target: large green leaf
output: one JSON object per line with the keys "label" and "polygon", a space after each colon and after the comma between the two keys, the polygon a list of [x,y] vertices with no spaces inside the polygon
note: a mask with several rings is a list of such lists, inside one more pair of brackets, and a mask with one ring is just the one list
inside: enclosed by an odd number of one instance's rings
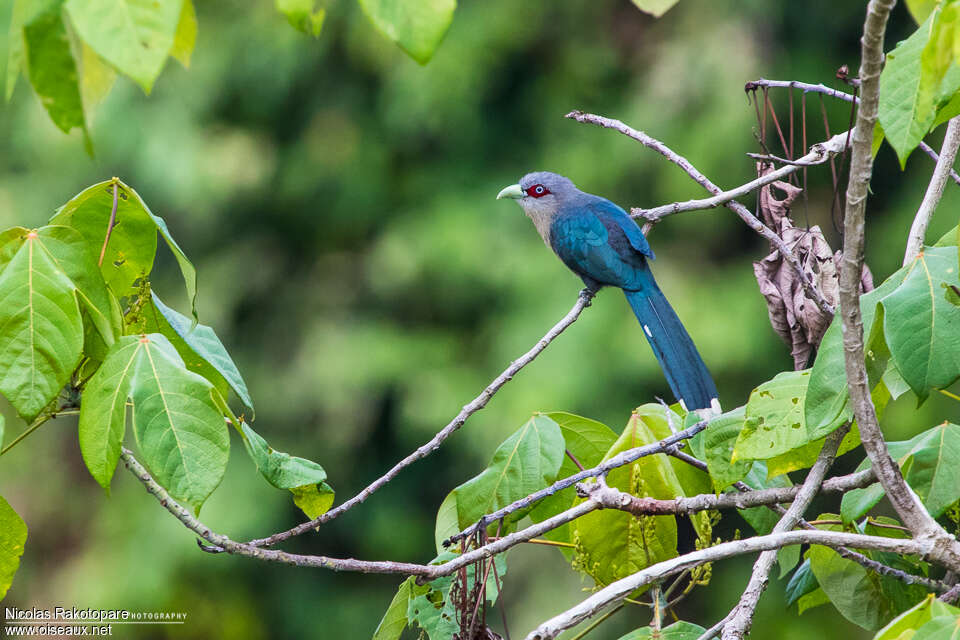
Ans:
{"label": "large green leaf", "polygon": [[276,8],[285,15],[293,27],[309,35],[318,36],[321,31],[325,16],[325,9],[316,7],[316,0],[276,0]]}
{"label": "large green leaf", "polygon": [[744,424],[733,449],[733,461],[773,458],[803,446],[812,441],[805,426],[804,409],[807,387],[810,377],[810,370],[784,372],[757,387],[751,394],[746,406]]}
{"label": "large green leaf", "polygon": [[[606,453],[617,440],[617,434],[605,425],[593,420],[565,412],[551,412],[544,414],[556,422],[560,429],[566,448],[581,464],[585,468],[593,467],[600,463]],[[530,518],[535,522],[540,522],[572,507],[576,499],[576,488],[570,487],[539,501],[529,513]],[[571,542],[570,527],[568,523],[543,535],[547,539],[562,542]],[[580,471],[569,457],[565,455],[556,478],[566,478]]]}
{"label": "large green leaf", "polygon": [[[869,630],[879,629],[889,620],[924,597],[925,591],[917,585],[907,586],[896,579],[879,575],[850,560],[843,559],[832,549],[821,546],[811,546],[806,555],[817,581],[832,603],[843,616],[855,624]],[[834,514],[823,514],[817,519],[830,519]],[[840,530],[836,525],[821,528]]]}
{"label": "large green leaf", "polygon": [[[25,419],[31,420],[54,399],[66,383],[80,360],[84,334],[79,298],[85,299],[46,244],[57,245],[60,250],[70,246],[70,240],[56,228],[47,227],[37,232],[15,227],[4,234],[3,259],[6,263],[0,273],[0,339],[0,390]],[[75,236],[73,249],[83,250],[79,237]]]}
{"label": "large green leaf", "polygon": [[[823,437],[854,416],[849,406],[840,318],[836,316],[822,339],[810,377],[804,410],[807,429],[812,440]],[[873,333],[873,327],[880,299],[897,288],[906,276],[907,268],[901,268],[884,281],[879,287],[861,296],[860,302],[865,336],[868,340]],[[878,356],[869,351],[866,355],[868,362]]]}
{"label": "large green leaf", "polygon": [[205,377],[226,397],[228,388],[232,389],[240,399],[250,410],[254,411],[252,400],[242,376],[213,329],[203,324],[193,325],[190,319],[165,305],[153,291],[151,303],[142,310],[146,320],[146,332],[159,332],[169,339],[186,363],[187,368]]}
{"label": "large green leaf", "polygon": [[903,378],[920,399],[926,398],[931,390],[947,387],[960,376],[960,308],[949,302],[945,285],[960,285],[957,273],[957,247],[926,247],[909,266],[907,274],[901,285],[880,300],[884,310],[884,334],[893,360]]}
{"label": "large green leaf", "polygon": [[923,23],[930,15],[939,0],[906,0],[906,5],[913,19],[919,24]]}
{"label": "large green leaf", "polygon": [[655,632],[653,628],[649,626],[642,627],[628,633],[620,637],[619,640],[645,640],[649,639],[660,640],[696,640],[707,630],[700,626],[686,621],[678,621]]}
{"label": "large green leaf", "polygon": [[[932,620],[944,618],[949,622],[951,627],[957,627],[960,609],[940,601],[931,593],[926,598],[891,621],[876,634],[873,640],[908,640],[912,637],[918,640],[936,640],[937,636],[928,633],[932,630],[927,628],[927,633],[920,635],[919,630]],[[948,633],[944,638],[952,638]]]}
{"label": "large green leaf", "polygon": [[4,598],[17,572],[27,537],[27,528],[25,523],[4,498],[0,495],[0,601]]}
{"label": "large green leaf", "polygon": [[50,223],[74,227],[85,237],[95,255],[100,255],[112,209],[114,183],[118,191],[116,222],[109,239],[101,270],[108,285],[118,298],[138,294],[138,289],[134,285],[135,281],[148,275],[152,269],[157,245],[156,231],[160,233],[173,253],[182,272],[193,317],[197,318],[196,309],[197,284],[195,268],[171,235],[164,220],[152,213],[138,193],[120,180],[109,180],[88,187],[58,209]]}
{"label": "large green leaf", "polygon": [[[585,515],[573,523],[573,537],[576,553],[574,565],[592,577],[600,585],[605,585],[677,554],[677,524],[675,516],[651,516],[637,517],[619,510],[598,510]],[[610,471],[606,482],[611,486],[640,497],[670,499],[683,494],[683,488],[673,466],[664,454],[643,457],[631,464]],[[605,460],[629,449],[650,444],[659,440],[649,423],[649,416],[634,412],[620,437],[606,455]]]}
{"label": "large green leaf", "polygon": [[115,343],[102,366],[87,385],[80,417],[81,442],[85,461],[94,461],[90,471],[101,484],[108,486],[124,431],[126,400],[133,405],[133,431],[146,463],[159,483],[168,489],[172,496],[198,509],[220,482],[226,467],[229,445],[227,430],[214,387],[204,378],[187,370],[180,356],[166,338],[159,334],[125,336]]}
{"label": "large green leaf", "polygon": [[359,0],[362,8],[375,27],[397,44],[420,64],[427,64],[449,28],[456,6],[456,0]]}
{"label": "large green leaf", "polygon": [[109,489],[112,476],[119,460],[126,422],[126,407],[131,385],[141,351],[141,342],[137,336],[125,336],[115,343],[100,367],[89,380],[84,391],[79,422],[79,444],[84,461],[91,474],[104,489]]}
{"label": "large green leaf", "polygon": [[879,121],[887,139],[894,148],[903,166],[910,154],[929,131],[935,116],[937,86],[921,82],[921,70],[922,54],[929,40],[934,21],[930,15],[912,35],[887,54],[886,63],[880,77],[880,98],[878,110]]}
{"label": "large green leaf", "polygon": [[[454,489],[445,499],[438,516],[436,534],[438,549],[442,548],[440,541],[476,522],[481,517],[545,487],[556,479],[564,456],[564,441],[559,425],[544,414],[536,414],[498,447],[490,464],[482,473]],[[507,523],[516,522],[530,512],[528,508],[513,513],[507,519]],[[452,513],[456,513],[456,525],[453,526]]]}
{"label": "large green leaf", "polygon": [[148,94],[174,46],[184,0],[66,0],[66,8],[78,35],[101,56],[120,71],[134,79]]}
{"label": "large green leaf", "polygon": [[23,25],[23,39],[30,82],[55,125],[65,133],[78,126],[85,131],[85,121],[78,79],[77,65],[72,53],[61,9],[62,1],[44,3],[46,8]]}
{"label": "large green leaf", "polygon": [[374,632],[372,640],[398,640],[408,623],[407,614],[409,601],[413,595],[416,577],[412,575],[402,582],[395,595]]}
{"label": "large green leaf", "polygon": [[680,0],[632,0],[634,4],[641,10],[654,16],[659,18],[677,3]]}
{"label": "large green leaf", "polygon": [[195,45],[198,27],[193,0],[184,0],[170,55],[179,61],[185,68],[189,67],[191,58]]}

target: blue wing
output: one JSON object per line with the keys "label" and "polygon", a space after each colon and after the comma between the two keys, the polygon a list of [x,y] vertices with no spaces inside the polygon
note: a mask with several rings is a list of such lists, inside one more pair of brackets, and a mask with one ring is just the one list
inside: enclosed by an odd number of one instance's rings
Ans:
{"label": "blue wing", "polygon": [[612,243],[616,243],[618,236],[622,235],[630,246],[636,251],[648,258],[655,259],[655,255],[640,228],[624,210],[609,200],[596,196],[589,204],[589,208],[606,227]]}
{"label": "blue wing", "polygon": [[[550,245],[565,264],[577,274],[588,277],[600,283],[635,290],[643,289],[649,282],[650,273],[646,265],[646,254],[637,250],[627,233],[613,216],[602,211],[600,216],[591,206],[580,206],[559,214],[550,227]],[[626,224],[633,226],[639,239],[649,253],[649,247],[639,230],[623,211],[619,210]]]}

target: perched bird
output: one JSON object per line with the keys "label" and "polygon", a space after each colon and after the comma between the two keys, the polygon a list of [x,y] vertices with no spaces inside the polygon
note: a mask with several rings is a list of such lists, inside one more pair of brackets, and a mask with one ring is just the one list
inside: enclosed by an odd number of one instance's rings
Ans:
{"label": "perched bird", "polygon": [[581,191],[566,177],[551,172],[536,172],[525,175],[519,183],[504,188],[496,198],[514,198],[532,221],[543,240],[584,283],[591,294],[606,285],[621,288],[640,323],[674,394],[687,410],[705,409],[720,412],[715,385],[691,338],[655,281],[648,264],[654,254],[641,230],[623,209],[607,199]]}

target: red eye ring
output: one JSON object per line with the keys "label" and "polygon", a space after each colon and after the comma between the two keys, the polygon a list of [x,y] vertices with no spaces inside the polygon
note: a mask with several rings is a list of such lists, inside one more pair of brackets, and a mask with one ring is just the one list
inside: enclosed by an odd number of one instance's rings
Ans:
{"label": "red eye ring", "polygon": [[534,198],[538,198],[542,197],[551,193],[548,189],[541,184],[536,184],[529,187],[526,191],[527,195]]}

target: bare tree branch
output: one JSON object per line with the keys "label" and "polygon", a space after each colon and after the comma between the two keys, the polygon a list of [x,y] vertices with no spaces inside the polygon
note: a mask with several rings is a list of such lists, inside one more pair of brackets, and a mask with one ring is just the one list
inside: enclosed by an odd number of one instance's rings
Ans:
{"label": "bare tree branch", "polygon": [[776,549],[799,544],[815,544],[836,548],[842,546],[906,554],[914,554],[926,557],[934,547],[930,541],[872,536],[842,532],[814,530],[800,530],[775,533],[722,543],[712,547],[691,552],[651,566],[608,585],[577,605],[541,624],[527,636],[527,640],[544,640],[556,637],[560,633],[593,616],[612,604],[620,602],[637,588],[703,564],[741,555]]}
{"label": "bare tree branch", "polygon": [[[795,81],[783,81],[761,79],[745,83],[745,90],[750,91],[760,87],[796,88],[806,92],[818,93],[849,102],[859,103],[859,99],[854,95],[831,88],[821,84],[812,84]],[[938,155],[926,142],[921,141],[918,147],[936,163],[939,159]],[[960,175],[952,168],[948,173],[955,183],[960,184]]]}
{"label": "bare tree branch", "polygon": [[657,222],[667,216],[690,211],[710,209],[725,205],[732,200],[749,194],[767,185],[778,181],[806,167],[818,165],[826,162],[832,157],[844,151],[848,133],[844,132],[834,136],[827,141],[813,145],[805,156],[787,163],[778,169],[733,189],[719,193],[710,198],[673,203],[649,209],[632,208],[631,213],[632,217],[640,217],[651,222]]}
{"label": "bare tree branch", "polygon": [[928,541],[932,546],[933,557],[952,570],[960,569],[960,545],[929,515],[917,496],[905,482],[899,469],[887,450],[871,398],[865,364],[862,316],[859,303],[861,274],[864,257],[865,204],[873,166],[871,147],[873,132],[877,118],[879,95],[879,78],[883,61],[883,45],[886,23],[895,0],[871,0],[868,6],[862,40],[860,76],[862,93],[853,134],[850,174],[846,195],[846,213],[844,223],[844,244],[840,278],[840,293],[845,365],[851,404],[860,432],[862,442],[880,482],[903,523],[913,532],[916,539]]}
{"label": "bare tree branch", "polygon": [[584,289],[569,312],[540,339],[530,350],[514,361],[473,400],[462,408],[459,414],[452,420],[428,442],[400,461],[385,474],[377,479],[355,496],[335,508],[316,518],[285,531],[263,538],[252,540],[248,543],[255,546],[270,546],[309,531],[320,525],[330,521],[365,500],[376,491],[389,482],[405,468],[433,452],[451,435],[464,424],[470,416],[485,407],[492,397],[523,368],[531,362],[558,336],[568,327],[575,322],[584,309],[591,304],[594,293]]}
{"label": "bare tree branch", "polygon": [[[722,193],[721,189],[702,174],[686,159],[673,151],[663,143],[643,132],[632,128],[620,121],[576,110],[567,114],[567,117],[578,121],[616,130],[636,140],[645,146],[654,150],[682,168],[699,184],[709,192],[715,195]],[[758,219],[744,206],[734,199],[722,204],[734,212],[750,227],[770,242],[791,264],[797,273],[806,295],[812,300],[826,313],[833,314],[834,308],[812,282],[795,255],[781,238]]]}
{"label": "bare tree branch", "polygon": [[601,464],[558,481],[546,488],[531,494],[481,518],[477,523],[442,542],[446,547],[472,535],[483,528],[488,524],[526,507],[561,490],[572,486],[583,480],[605,474],[611,470],[623,466],[643,457],[660,453],[666,453],[678,443],[692,437],[707,427],[708,421],[704,420],[658,442],[624,451]]}
{"label": "bare tree branch", "polygon": [[[794,501],[772,530],[774,534],[792,530],[802,518],[803,514],[818,491],[828,470],[833,462],[842,440],[851,427],[847,423],[828,436],[818,457],[807,476]],[[737,605],[734,614],[723,628],[722,636],[723,640],[739,640],[749,632],[758,602],[767,586],[769,574],[777,555],[776,551],[763,551],[755,562],[750,580]]]}
{"label": "bare tree branch", "polygon": [[909,233],[903,264],[908,264],[915,258],[922,248],[927,228],[935,209],[942,197],[948,176],[954,163],[960,143],[960,115],[949,120],[940,154],[930,181]]}

